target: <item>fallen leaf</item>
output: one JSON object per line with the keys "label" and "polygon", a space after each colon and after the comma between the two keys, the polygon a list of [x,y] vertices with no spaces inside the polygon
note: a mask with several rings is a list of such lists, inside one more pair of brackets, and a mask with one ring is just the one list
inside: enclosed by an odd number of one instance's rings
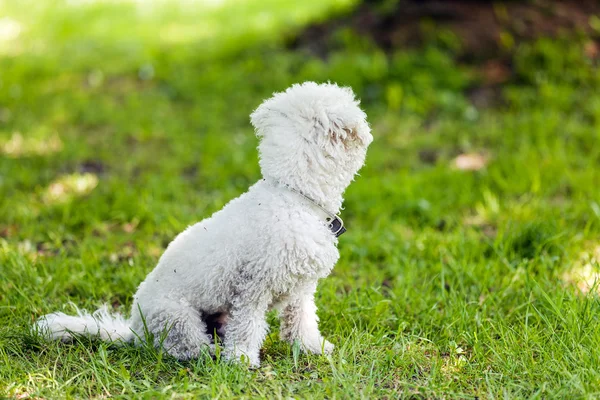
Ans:
{"label": "fallen leaf", "polygon": [[465,153],[467,154],[462,154],[456,157],[453,161],[455,167],[460,170],[471,171],[475,171],[483,169],[487,165],[488,161],[487,157],[481,154],[477,153]]}
{"label": "fallen leaf", "polygon": [[588,58],[593,59],[600,57],[600,45],[596,42],[592,41],[588,41],[584,46],[584,53]]}
{"label": "fallen leaf", "polygon": [[74,197],[88,194],[98,185],[98,178],[95,174],[88,173],[82,174],[74,174],[62,176],[49,185],[44,194],[44,201],[51,203],[61,203],[69,200]]}
{"label": "fallen leaf", "polygon": [[129,233],[133,233],[136,229],[139,224],[139,220],[137,218],[125,224],[124,224],[122,228],[124,232]]}
{"label": "fallen leaf", "polygon": [[13,236],[17,231],[17,226],[15,225],[8,225],[4,226],[0,226],[0,237],[5,238],[7,238]]}

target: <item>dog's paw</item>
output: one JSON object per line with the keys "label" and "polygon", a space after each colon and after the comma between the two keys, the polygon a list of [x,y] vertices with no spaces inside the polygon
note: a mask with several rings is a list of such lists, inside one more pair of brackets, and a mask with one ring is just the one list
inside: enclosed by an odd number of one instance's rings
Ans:
{"label": "dog's paw", "polygon": [[308,354],[327,355],[333,352],[335,346],[327,340],[322,339],[318,342],[315,341],[311,344],[301,343],[300,346],[303,352]]}
{"label": "dog's paw", "polygon": [[328,355],[332,353],[335,347],[333,344],[326,340],[325,340],[323,344],[323,354]]}

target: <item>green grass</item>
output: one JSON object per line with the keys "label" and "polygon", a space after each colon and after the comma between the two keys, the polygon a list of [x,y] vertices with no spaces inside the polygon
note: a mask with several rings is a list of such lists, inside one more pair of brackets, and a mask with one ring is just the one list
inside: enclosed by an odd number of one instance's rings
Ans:
{"label": "green grass", "polygon": [[[465,93],[480,80],[476,68],[457,64],[446,40],[435,40],[422,48],[386,54],[346,30],[338,33],[327,60],[285,49],[285,43],[310,21],[321,20],[351,7],[352,0],[287,2],[274,1],[181,2],[47,2],[17,0],[0,2],[0,82],[0,397],[136,397],[408,398],[595,398],[600,395],[600,304],[593,279],[600,269],[600,74],[597,62],[584,55],[585,37],[573,36],[521,45],[512,56],[516,79],[503,88],[503,104],[494,110],[475,109]],[[330,277],[320,284],[317,298],[322,331],[337,347],[331,358],[303,355],[278,340],[276,316],[270,315],[272,329],[264,346],[262,368],[254,370],[206,359],[181,363],[150,347],[116,347],[91,340],[72,344],[46,343],[28,332],[36,317],[55,310],[73,311],[69,301],[92,310],[105,302],[126,313],[137,285],[154,266],[163,249],[180,230],[214,212],[260,177],[249,114],[268,94],[307,79],[351,85],[364,100],[375,138],[360,177],[348,189],[343,216],[350,230],[340,240],[341,259]],[[457,154],[484,153],[488,165],[474,172],[453,167]]]}

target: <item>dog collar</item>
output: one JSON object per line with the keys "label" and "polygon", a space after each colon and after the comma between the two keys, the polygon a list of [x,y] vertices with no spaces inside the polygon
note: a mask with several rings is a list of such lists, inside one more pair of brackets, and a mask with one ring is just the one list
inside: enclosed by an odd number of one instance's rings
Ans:
{"label": "dog collar", "polygon": [[284,183],[280,183],[280,185],[293,192],[301,196],[320,209],[327,216],[326,220],[328,224],[328,227],[335,236],[338,237],[345,233],[346,231],[343,220],[337,215],[328,211],[327,209],[305,194],[289,185]]}

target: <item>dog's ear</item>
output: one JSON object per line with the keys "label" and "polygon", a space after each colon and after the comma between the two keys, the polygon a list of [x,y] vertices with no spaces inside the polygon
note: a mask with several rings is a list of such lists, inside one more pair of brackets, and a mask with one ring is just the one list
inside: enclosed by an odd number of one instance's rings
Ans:
{"label": "dog's ear", "polygon": [[346,135],[345,140],[348,141],[354,141],[358,140],[359,137],[358,136],[357,129],[354,127],[350,128],[343,128],[343,132],[344,131]]}
{"label": "dog's ear", "polygon": [[284,112],[280,111],[272,104],[273,100],[271,99],[261,104],[250,116],[251,123],[255,129],[255,133],[257,137],[261,138],[266,135],[270,128],[286,126],[289,122],[289,118]]}
{"label": "dog's ear", "polygon": [[351,143],[356,142],[360,143],[362,145],[368,145],[372,141],[372,137],[369,129],[367,124],[365,128],[357,125],[349,127],[341,127],[337,124],[333,123],[329,131],[330,140],[334,145],[342,143],[344,147],[348,147]]}
{"label": "dog's ear", "polygon": [[260,137],[264,136],[264,130],[268,122],[268,113],[266,109],[262,103],[250,116],[250,121],[254,128],[256,136],[260,138]]}

